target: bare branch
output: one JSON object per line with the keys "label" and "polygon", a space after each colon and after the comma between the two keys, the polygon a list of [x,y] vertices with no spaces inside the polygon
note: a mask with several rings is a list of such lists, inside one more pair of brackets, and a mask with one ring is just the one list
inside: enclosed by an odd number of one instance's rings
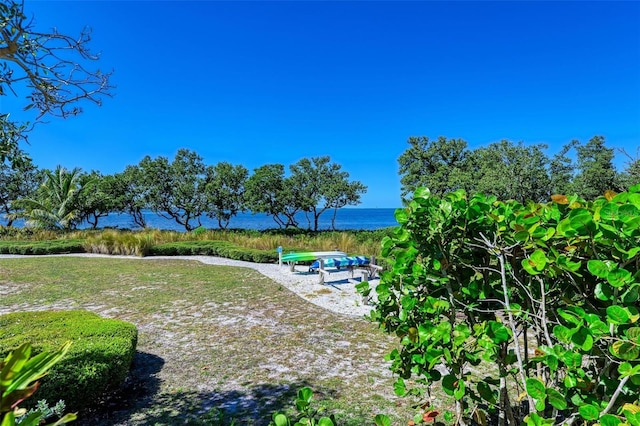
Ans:
{"label": "bare branch", "polygon": [[23,3],[15,0],[1,0],[8,11],[0,19],[0,66],[0,95],[6,95],[4,88],[8,88],[14,95],[21,91],[13,88],[15,84],[23,84],[30,93],[25,97],[28,101],[24,108],[38,111],[37,120],[46,115],[66,117],[80,113],[82,110],[79,104],[84,101],[100,105],[104,96],[112,96],[111,91],[114,87],[109,82],[112,72],[104,73],[99,70],[91,70],[84,65],[88,61],[99,60],[99,55],[91,53],[88,47],[91,32],[90,28],[84,28],[77,38],[59,33],[55,28],[48,32],[34,31],[33,21],[28,21],[23,11]]}

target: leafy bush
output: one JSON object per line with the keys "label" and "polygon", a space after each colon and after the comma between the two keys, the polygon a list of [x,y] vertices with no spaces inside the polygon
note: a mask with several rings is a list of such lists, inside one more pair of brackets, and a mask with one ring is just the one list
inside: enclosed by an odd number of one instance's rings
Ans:
{"label": "leafy bush", "polygon": [[0,241],[0,254],[36,255],[58,254],[69,253],[84,253],[83,240],[75,239],[71,239],[67,240],[64,239],[60,240],[36,241]]}
{"label": "leafy bush", "polygon": [[126,377],[133,359],[137,342],[137,328],[132,324],[117,320],[102,318],[90,311],[68,311],[20,312],[0,316],[0,356],[4,356],[11,350],[26,342],[33,342],[33,353],[48,352],[57,349],[66,341],[74,342],[64,359],[52,367],[48,375],[43,378],[38,394],[38,398],[50,401],[64,400],[70,409],[76,410],[95,403],[106,392],[119,386]]}
{"label": "leafy bush", "polygon": [[[308,386],[298,390],[295,402],[295,407],[299,414],[296,418],[292,419],[282,413],[274,413],[268,426],[337,426],[338,422],[333,414],[326,416],[322,416],[319,411],[313,408],[313,391]],[[379,414],[374,417],[374,426],[391,426],[390,420],[387,415]]]}
{"label": "leafy bush", "polygon": [[18,406],[20,403],[34,394],[38,389],[40,379],[57,363],[65,356],[72,342],[66,342],[58,351],[50,353],[44,352],[32,357],[32,346],[26,341],[21,346],[10,352],[4,360],[0,362],[0,413],[2,426],[14,426],[18,424],[25,426],[36,426],[41,424],[48,418],[53,416],[60,418],[54,425],[64,424],[76,419],[76,414],[63,415],[64,404],[61,400],[52,410],[44,400],[39,400],[34,409],[28,411]]}
{"label": "leafy bush", "polygon": [[244,248],[236,246],[227,241],[182,241],[157,245],[151,248],[150,255],[162,255],[166,256],[183,255],[206,255],[223,257],[237,260],[241,260],[260,263],[270,263],[278,261],[278,256],[275,250],[271,251]]}
{"label": "leafy bush", "polygon": [[638,303],[640,288],[640,184],[621,194],[608,193],[590,203],[576,197],[555,196],[548,204],[504,202],[480,194],[470,197],[460,190],[438,199],[424,189],[420,189],[406,209],[396,211],[396,218],[401,225],[392,237],[383,240],[383,255],[394,259],[392,270],[384,272],[377,288],[378,302],[370,317],[388,332],[398,334],[402,346],[389,354],[393,370],[399,376],[394,389],[398,395],[415,395],[423,398],[437,385],[454,398],[456,424],[485,424],[500,417],[507,424],[549,425],[598,422],[604,426],[640,425],[640,335]]}

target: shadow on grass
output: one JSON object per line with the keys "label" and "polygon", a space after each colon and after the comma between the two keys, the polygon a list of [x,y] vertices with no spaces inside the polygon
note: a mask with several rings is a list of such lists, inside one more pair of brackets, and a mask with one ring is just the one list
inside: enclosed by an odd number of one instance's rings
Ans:
{"label": "shadow on grass", "polygon": [[241,390],[201,392],[192,390],[179,389],[171,392],[160,392],[160,380],[157,376],[164,364],[164,360],[156,355],[142,352],[137,352],[129,375],[121,388],[107,396],[96,406],[79,413],[78,420],[73,424],[86,426],[139,425],[170,425],[179,424],[220,426],[233,424],[238,425],[267,426],[273,412],[289,412],[293,409],[296,392],[305,385],[314,388],[314,396],[318,398],[326,397],[331,398],[336,396],[333,390],[315,388],[306,380],[284,384],[265,383],[248,385]]}

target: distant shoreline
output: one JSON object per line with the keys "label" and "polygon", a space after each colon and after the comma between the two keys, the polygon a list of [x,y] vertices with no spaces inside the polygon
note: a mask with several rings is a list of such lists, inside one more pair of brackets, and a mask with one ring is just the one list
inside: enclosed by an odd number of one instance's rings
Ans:
{"label": "distant shoreline", "polygon": [[[343,231],[352,230],[374,230],[398,226],[394,216],[395,208],[343,208],[338,210],[335,222],[335,230]],[[273,218],[262,213],[241,213],[232,218],[227,229],[261,230],[278,229],[279,227]],[[98,221],[98,229],[109,228],[140,230],[141,228],[134,223],[130,215],[126,214],[112,213]],[[149,210],[144,210],[143,214],[149,228],[172,231],[185,231],[185,227],[173,221],[163,218]],[[320,216],[319,231],[325,231],[332,230],[333,211],[328,210]],[[202,215],[200,224],[207,229],[220,229],[216,220]],[[299,222],[300,229],[307,229],[308,223],[304,214],[297,214],[296,218]],[[13,227],[23,227],[23,222],[15,221]],[[91,225],[83,224],[77,229],[90,229]],[[197,226],[197,221],[191,222]]]}

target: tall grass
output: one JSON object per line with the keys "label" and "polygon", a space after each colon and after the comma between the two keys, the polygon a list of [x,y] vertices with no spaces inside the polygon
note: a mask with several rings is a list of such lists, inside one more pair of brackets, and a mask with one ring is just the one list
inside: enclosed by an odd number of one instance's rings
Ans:
{"label": "tall grass", "polygon": [[93,235],[87,238],[84,247],[87,252],[92,253],[144,256],[148,254],[151,248],[155,244],[152,234],[142,232],[138,233],[128,231],[106,230],[97,235]]}
{"label": "tall grass", "polygon": [[81,230],[64,232],[15,228],[10,230],[6,227],[0,234],[1,240],[22,240],[37,241],[63,239],[85,239],[84,247],[87,252],[94,253],[145,256],[152,246],[166,243],[196,241],[226,241],[240,247],[269,251],[282,247],[284,252],[295,251],[327,251],[337,249],[352,255],[380,256],[382,238],[391,232],[391,228],[372,231],[329,231],[315,232],[296,230],[272,230],[266,231],[244,230],[207,230],[200,228],[195,232],[182,232],[153,229],[134,231],[109,229],[101,230]]}

